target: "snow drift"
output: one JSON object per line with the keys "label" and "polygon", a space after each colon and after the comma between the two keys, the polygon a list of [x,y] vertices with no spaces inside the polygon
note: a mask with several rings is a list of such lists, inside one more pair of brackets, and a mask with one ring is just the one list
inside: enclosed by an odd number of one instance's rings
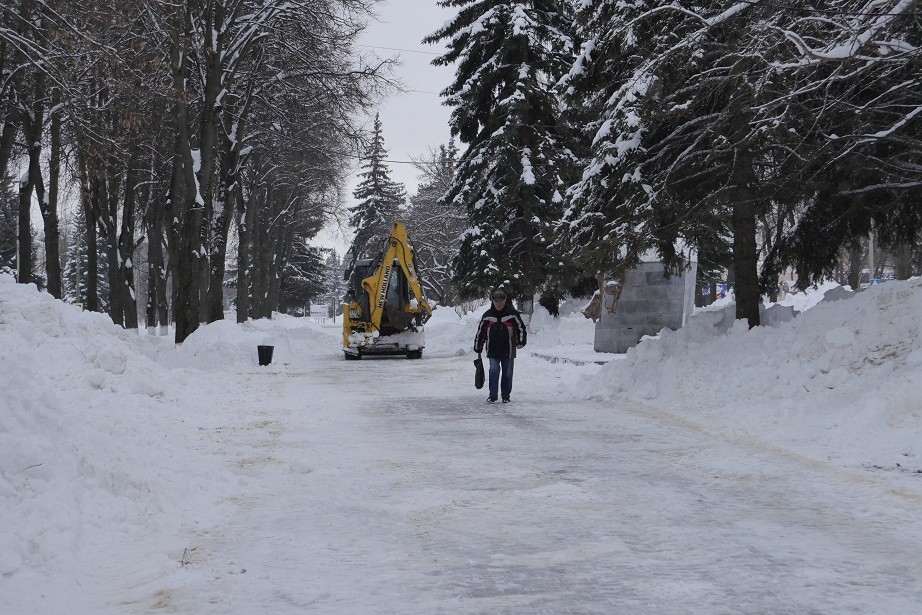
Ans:
{"label": "snow drift", "polygon": [[628,352],[624,361],[610,363],[591,379],[592,396],[611,400],[619,396],[648,402],[714,428],[746,432],[815,457],[837,459],[844,463],[915,469],[922,462],[922,386],[922,340],[919,335],[919,322],[922,317],[922,278],[876,286],[850,297],[840,291],[827,292],[827,299],[792,320],[749,330],[745,322],[731,320],[727,331],[726,311],[707,311],[692,317],[685,328],[675,331],[664,330],[657,338],[645,340]]}
{"label": "snow drift", "polygon": [[176,567],[168,544],[157,554],[135,538],[157,534],[171,535],[192,521],[185,516],[189,510],[218,510],[205,505],[235,490],[235,476],[211,472],[209,467],[186,467],[176,449],[195,446],[196,430],[185,422],[192,413],[205,422],[216,413],[206,401],[210,388],[196,384],[201,397],[189,396],[188,374],[156,364],[147,354],[166,356],[173,344],[162,338],[144,338],[116,327],[106,315],[85,312],[37,291],[33,285],[16,285],[10,275],[0,275],[0,337],[4,351],[0,357],[0,520],[0,577],[9,596],[29,597],[48,575],[73,588],[74,603],[54,606],[36,595],[27,600],[42,612],[56,612],[81,605],[78,575],[116,575],[118,562],[127,557],[145,562],[140,574],[155,576]]}

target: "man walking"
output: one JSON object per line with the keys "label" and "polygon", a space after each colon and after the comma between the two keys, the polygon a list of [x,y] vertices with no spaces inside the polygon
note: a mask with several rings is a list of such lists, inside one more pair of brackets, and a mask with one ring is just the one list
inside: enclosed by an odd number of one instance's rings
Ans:
{"label": "man walking", "polygon": [[516,350],[521,348],[526,344],[527,334],[526,328],[519,312],[508,303],[506,293],[499,288],[491,294],[492,306],[482,315],[478,328],[473,349],[480,355],[485,347],[489,361],[489,394],[488,401],[492,403],[498,400],[498,392],[501,392],[503,403],[509,403],[511,393]]}

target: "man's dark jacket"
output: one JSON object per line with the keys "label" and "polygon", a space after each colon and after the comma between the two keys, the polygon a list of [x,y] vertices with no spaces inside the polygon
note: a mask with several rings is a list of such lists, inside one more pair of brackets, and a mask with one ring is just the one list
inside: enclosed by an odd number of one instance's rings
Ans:
{"label": "man's dark jacket", "polygon": [[485,349],[488,358],[515,358],[517,345],[525,345],[527,337],[526,327],[519,312],[512,307],[508,301],[500,312],[492,306],[483,315],[480,321],[475,339],[474,348],[475,352],[480,353]]}

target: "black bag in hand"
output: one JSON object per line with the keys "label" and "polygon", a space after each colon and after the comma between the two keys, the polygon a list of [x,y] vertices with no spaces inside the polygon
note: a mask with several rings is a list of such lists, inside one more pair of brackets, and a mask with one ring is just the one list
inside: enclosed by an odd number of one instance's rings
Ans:
{"label": "black bag in hand", "polygon": [[483,363],[482,359],[478,354],[478,357],[473,361],[475,366],[475,389],[482,389],[484,385],[485,381],[485,375]]}

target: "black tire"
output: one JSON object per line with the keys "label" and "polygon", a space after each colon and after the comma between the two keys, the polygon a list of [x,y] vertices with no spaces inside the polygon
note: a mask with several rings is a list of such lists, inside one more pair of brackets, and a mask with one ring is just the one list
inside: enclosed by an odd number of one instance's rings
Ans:
{"label": "black tire", "polygon": [[417,350],[413,351],[408,351],[406,355],[407,359],[421,359],[422,357],[422,349]]}
{"label": "black tire", "polygon": [[344,351],[344,355],[346,360],[359,360],[361,359],[361,355],[360,353],[356,353],[354,354],[347,351]]}

